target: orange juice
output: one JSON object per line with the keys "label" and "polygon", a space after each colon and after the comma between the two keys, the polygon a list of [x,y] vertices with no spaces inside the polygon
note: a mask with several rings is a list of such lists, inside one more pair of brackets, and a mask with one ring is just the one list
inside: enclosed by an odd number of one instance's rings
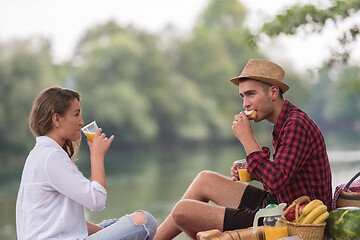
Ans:
{"label": "orange juice", "polygon": [[88,137],[91,142],[92,142],[94,137],[95,133],[91,133],[85,132],[83,133]]}
{"label": "orange juice", "polygon": [[277,240],[286,237],[288,237],[288,234],[287,227],[282,227],[276,228],[276,227],[274,228],[265,228],[265,236],[266,240]]}
{"label": "orange juice", "polygon": [[238,169],[238,173],[240,181],[245,182],[249,182],[251,180],[250,173],[246,170],[248,169]]}

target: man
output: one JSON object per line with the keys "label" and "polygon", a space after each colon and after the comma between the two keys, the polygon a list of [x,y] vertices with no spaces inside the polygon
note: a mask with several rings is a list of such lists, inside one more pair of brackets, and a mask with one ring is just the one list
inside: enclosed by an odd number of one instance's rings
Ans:
{"label": "man", "polygon": [[[232,83],[239,86],[239,93],[243,100],[243,107],[247,110],[256,110],[255,122],[266,120],[274,124],[273,135],[273,147],[275,152],[271,160],[270,155],[270,149],[266,147],[261,148],[254,137],[250,123],[244,111],[236,115],[232,128],[235,135],[242,144],[247,154],[248,170],[252,177],[263,184],[264,190],[255,187],[246,183],[237,181],[238,175],[234,165],[230,168],[233,179],[208,171],[201,172],[194,180],[182,198],[176,205],[169,216],[158,229],[154,239],[172,239],[183,231],[194,239],[197,232],[212,229],[229,230],[245,228],[252,226],[254,216],[259,208],[264,208],[267,204],[284,202],[289,205],[298,197],[306,195],[313,199],[321,199],[329,208],[332,196],[331,173],[324,140],[319,129],[309,116],[286,100],[282,96],[290,87],[284,83],[284,71],[280,66],[270,61],[259,59],[250,59],[239,77],[229,79]],[[216,204],[209,204],[210,200]]]}

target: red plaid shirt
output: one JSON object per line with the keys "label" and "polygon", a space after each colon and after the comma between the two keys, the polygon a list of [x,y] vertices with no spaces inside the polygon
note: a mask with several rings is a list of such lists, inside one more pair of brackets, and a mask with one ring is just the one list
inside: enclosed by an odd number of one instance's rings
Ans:
{"label": "red plaid shirt", "polygon": [[329,163],[324,139],[318,127],[308,115],[285,99],[281,113],[273,131],[273,147],[275,151],[272,162],[270,159],[270,149],[264,146],[261,151],[255,152],[248,155],[246,159],[248,163],[248,171],[253,174],[263,185],[265,190],[267,190],[276,197],[279,203],[284,202],[289,205],[297,198],[304,195],[309,196],[311,200],[316,199],[320,199],[330,208],[332,196],[331,171]]}

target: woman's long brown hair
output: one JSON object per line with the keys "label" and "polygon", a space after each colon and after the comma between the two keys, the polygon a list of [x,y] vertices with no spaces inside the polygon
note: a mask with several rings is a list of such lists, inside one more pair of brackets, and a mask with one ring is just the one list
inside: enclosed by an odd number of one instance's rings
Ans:
{"label": "woman's long brown hair", "polygon": [[[75,91],[58,87],[52,87],[44,90],[38,95],[33,105],[30,115],[29,125],[32,132],[34,136],[43,136],[52,130],[54,126],[52,120],[52,116],[56,113],[60,115],[60,116],[64,116],[69,109],[73,100],[76,99],[80,102],[80,94]],[[70,158],[74,156],[78,152],[80,144],[80,140],[74,141],[66,140],[64,146],[61,147],[66,151]]]}

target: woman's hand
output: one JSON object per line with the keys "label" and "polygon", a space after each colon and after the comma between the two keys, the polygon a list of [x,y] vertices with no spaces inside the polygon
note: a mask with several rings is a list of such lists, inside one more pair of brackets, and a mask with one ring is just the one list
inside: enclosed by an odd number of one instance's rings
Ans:
{"label": "woman's hand", "polygon": [[114,138],[113,134],[110,138],[107,138],[105,134],[100,132],[103,130],[100,127],[96,132],[95,134],[92,143],[88,138],[87,142],[89,146],[90,150],[91,168],[91,181],[96,181],[100,184],[106,189],[106,181],[104,165],[104,158],[105,154],[108,150]]}
{"label": "woman's hand", "polygon": [[114,138],[114,135],[113,135],[109,138],[107,138],[105,133],[101,133],[102,131],[102,130],[101,128],[97,129],[92,142],[88,139],[87,138],[87,142],[89,146],[91,154],[104,156],[108,150]]}

